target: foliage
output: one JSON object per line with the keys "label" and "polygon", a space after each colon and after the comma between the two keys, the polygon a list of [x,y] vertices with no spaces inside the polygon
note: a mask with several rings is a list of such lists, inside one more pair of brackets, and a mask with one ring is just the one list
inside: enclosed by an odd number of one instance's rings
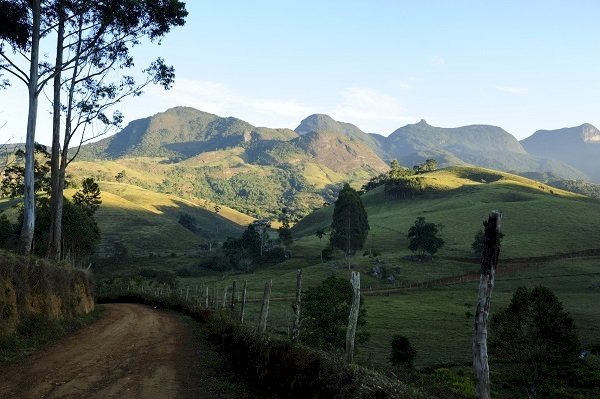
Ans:
{"label": "foliage", "polygon": [[396,334],[398,335],[394,335],[390,344],[391,350],[389,357],[389,362],[397,368],[404,367],[411,369],[413,368],[416,357],[417,351],[407,337],[402,335]]}
{"label": "foliage", "polygon": [[[90,215],[86,209],[73,203],[64,197],[63,208],[63,231],[62,240],[63,252],[65,256],[71,256],[75,263],[81,262],[85,258],[94,252],[100,240],[100,231],[96,221],[92,215]],[[39,198],[36,214],[36,224],[34,236],[34,253],[40,256],[45,256],[47,249],[50,224],[50,215],[49,202],[48,198]],[[23,214],[21,209],[18,220],[18,226],[22,223]]]}
{"label": "foliage", "polygon": [[[25,152],[19,148],[15,153],[16,160],[14,164],[7,166],[2,173],[2,180],[0,184],[0,197],[4,197],[15,198],[23,195],[24,185],[24,178],[25,168],[24,166]],[[36,192],[49,192],[51,183],[49,174],[50,170],[50,155],[47,151],[45,146],[35,143],[35,149],[34,172],[35,188]]]}
{"label": "foliage", "polygon": [[513,379],[529,397],[544,396],[551,385],[565,383],[560,380],[576,362],[580,353],[580,345],[573,319],[563,308],[562,304],[551,290],[542,286],[537,286],[530,291],[524,287],[518,288],[513,295],[509,306],[492,317],[491,323],[490,346],[492,358],[508,362]]}
{"label": "foliage", "polygon": [[424,217],[418,217],[415,221],[413,226],[409,228],[407,236],[409,240],[409,244],[408,248],[413,252],[417,252],[420,257],[422,257],[427,253],[434,255],[444,244],[444,240],[437,235],[440,233],[440,225],[426,222]]}
{"label": "foliage", "polygon": [[367,237],[369,229],[367,214],[358,193],[346,183],[340,192],[337,200],[336,200],[332,219],[330,241],[331,245],[344,251],[348,254],[355,252],[363,247]]}
{"label": "foliage", "polygon": [[15,228],[10,222],[5,214],[0,214],[0,247],[7,248],[9,244],[12,240],[16,238],[15,233]]}
{"label": "foliage", "polygon": [[[301,327],[300,339],[309,345],[322,349],[345,348],[346,331],[350,309],[352,304],[353,290],[349,280],[332,276],[324,280],[320,286],[312,287],[304,292],[302,298]],[[366,311],[362,297],[357,326],[356,342],[363,343],[367,341],[370,336],[363,330],[366,323]]]}
{"label": "foliage", "polygon": [[427,160],[423,163],[413,166],[413,170],[417,173],[431,172],[437,169],[438,165],[437,161],[434,159],[425,159]]}
{"label": "foliage", "polygon": [[195,233],[198,231],[197,220],[192,216],[186,213],[179,214],[178,223],[181,225],[192,232]]}
{"label": "foliage", "polygon": [[119,172],[115,175],[115,180],[120,183],[122,183],[125,179],[127,176],[127,174],[125,170],[123,170]]}
{"label": "foliage", "polygon": [[95,213],[99,207],[102,202],[100,190],[99,186],[92,177],[89,177],[82,180],[82,188],[73,195],[73,203],[80,208],[87,214],[92,217]]}
{"label": "foliage", "polygon": [[400,177],[386,180],[384,191],[387,197],[407,199],[411,199],[413,198],[424,190],[423,178],[418,177]]}

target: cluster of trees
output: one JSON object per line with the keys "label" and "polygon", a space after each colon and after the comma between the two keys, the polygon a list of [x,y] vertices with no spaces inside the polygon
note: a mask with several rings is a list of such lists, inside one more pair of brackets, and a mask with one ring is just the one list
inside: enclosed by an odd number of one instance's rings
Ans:
{"label": "cluster of trees", "polygon": [[[177,0],[169,0],[158,2],[128,0],[124,1],[54,0],[0,0],[0,72],[25,85],[28,92],[28,115],[23,177],[23,219],[19,241],[19,251],[28,255],[33,249],[36,215],[34,163],[36,124],[39,96],[48,84],[53,86],[51,99],[53,119],[50,170],[51,185],[49,202],[50,222],[47,256],[54,259],[61,259],[64,203],[63,195],[67,167],[77,154],[79,146],[115,126],[119,126],[124,117],[118,111],[107,113],[125,97],[140,95],[144,87],[153,82],[169,89],[174,79],[174,70],[159,57],[143,70],[144,77],[141,82],[125,74],[135,66],[130,50],[144,39],[159,40],[175,26],[183,25],[187,14],[184,3]],[[56,49],[53,60],[40,57],[40,49],[51,46]],[[74,154],[68,154],[73,140],[77,140],[78,147]],[[7,78],[0,80],[0,89],[11,83]],[[96,128],[91,129],[90,124],[100,122]]]}
{"label": "cluster of trees", "polygon": [[426,172],[432,171],[437,169],[437,162],[433,159],[428,159],[424,164],[415,165],[412,169],[401,167],[397,160],[393,160],[390,165],[390,169],[387,173],[383,173],[369,180],[362,188],[362,192],[367,192],[383,185],[385,194],[388,197],[399,199],[413,198],[424,190],[424,183],[422,178],[416,175]]}

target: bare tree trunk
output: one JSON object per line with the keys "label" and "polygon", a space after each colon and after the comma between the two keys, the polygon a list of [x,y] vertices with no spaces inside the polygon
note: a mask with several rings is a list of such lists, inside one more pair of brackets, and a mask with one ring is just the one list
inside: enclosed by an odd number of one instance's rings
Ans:
{"label": "bare tree trunk", "polygon": [[352,271],[351,282],[353,289],[353,296],[346,337],[346,354],[345,358],[347,364],[351,364],[353,360],[354,345],[356,329],[358,319],[360,304],[360,273]]}
{"label": "bare tree trunk", "polygon": [[490,385],[487,342],[487,321],[489,313],[492,292],[494,284],[495,271],[497,266],[500,250],[500,233],[502,214],[497,211],[492,211],[487,222],[484,222],[485,232],[485,237],[478,295],[478,301],[475,315],[473,348],[474,356],[473,364],[476,377],[476,399],[490,399]]}
{"label": "bare tree trunk", "polygon": [[269,307],[269,301],[271,292],[272,284],[272,279],[267,283],[265,283],[265,287],[264,291],[263,300],[261,308],[259,323],[258,328],[258,333],[263,334],[266,332]]}
{"label": "bare tree trunk", "polygon": [[24,180],[24,200],[23,223],[20,235],[19,246],[19,252],[26,255],[31,254],[35,228],[35,198],[34,175],[34,149],[36,128],[38,101],[38,73],[40,30],[41,9],[40,0],[34,0],[31,2],[32,12],[32,30],[30,68],[28,86],[28,115],[26,137],[26,146]]}
{"label": "bare tree trunk", "polygon": [[294,305],[292,306],[294,313],[294,320],[292,328],[292,340],[298,340],[300,332],[300,316],[301,294],[302,271],[300,269],[297,271],[296,286],[296,297]]}
{"label": "bare tree trunk", "polygon": [[236,294],[236,286],[237,284],[235,280],[234,280],[232,284],[232,288],[230,305],[231,317],[233,318],[235,306],[235,302],[236,298],[235,296]]}
{"label": "bare tree trunk", "polygon": [[57,29],[56,55],[53,94],[53,115],[52,138],[51,161],[51,181],[50,216],[51,222],[47,255],[48,258],[58,260],[61,258],[62,242],[62,220],[63,202],[62,200],[63,192],[60,188],[60,157],[61,151],[60,144],[61,122],[60,124],[61,108],[61,71],[63,60],[64,24],[64,8],[60,2],[57,6],[59,19]]}
{"label": "bare tree trunk", "polygon": [[242,297],[241,305],[240,316],[239,320],[242,325],[244,321],[244,316],[246,303],[247,295],[247,280],[244,280],[244,283]]}

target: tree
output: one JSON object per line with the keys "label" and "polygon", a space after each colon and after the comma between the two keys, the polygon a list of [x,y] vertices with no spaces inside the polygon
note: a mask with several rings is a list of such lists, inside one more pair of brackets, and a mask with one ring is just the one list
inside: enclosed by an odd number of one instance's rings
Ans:
{"label": "tree", "polygon": [[284,253],[286,258],[288,257],[288,247],[292,244],[293,240],[292,233],[290,227],[291,214],[287,208],[283,208],[281,213],[278,218],[281,223],[281,225],[278,230],[279,242],[283,245],[284,249]]}
{"label": "tree", "polygon": [[186,213],[179,214],[178,223],[181,225],[185,228],[194,233],[198,233],[199,229],[197,225],[197,219],[192,216]]}
{"label": "tree", "polygon": [[347,256],[363,248],[365,242],[369,231],[368,217],[358,193],[346,183],[340,192],[338,198],[335,203],[331,228],[330,242],[333,246],[338,248],[345,252]]}
{"label": "tree", "polygon": [[125,170],[123,170],[119,172],[115,175],[115,178],[116,182],[121,183],[123,182],[127,175]]}
{"label": "tree", "polygon": [[319,238],[320,246],[320,251],[321,263],[324,263],[323,254],[323,250],[321,242],[326,233],[324,228],[320,228],[316,230],[315,235],[315,236]]}
{"label": "tree", "polygon": [[[320,286],[310,288],[303,293],[303,310],[301,314],[301,322],[302,328],[300,336],[301,341],[320,349],[330,350],[336,348],[345,348],[348,319],[352,302],[353,291],[352,286],[348,280],[332,276],[324,280]],[[365,307],[361,305],[357,324],[359,328],[366,326],[366,312]],[[368,334],[360,329],[356,335],[356,342],[361,343],[368,341]]]}
{"label": "tree", "polygon": [[512,380],[517,382],[529,398],[548,397],[548,391],[553,384],[561,384],[560,378],[564,371],[574,365],[580,353],[580,345],[573,319],[568,312],[564,310],[561,302],[551,290],[542,286],[537,286],[530,291],[525,287],[518,288],[513,295],[509,306],[492,317],[491,323],[490,348],[492,356],[508,363]]}
{"label": "tree", "polygon": [[414,225],[409,228],[407,236],[409,240],[409,249],[414,252],[418,253],[419,257],[424,257],[426,252],[433,256],[437,251],[437,250],[443,246],[444,242],[442,238],[438,237],[440,225],[426,222],[424,217],[418,217],[415,222]]}
{"label": "tree", "polygon": [[[141,95],[143,88],[151,83],[161,84],[167,90],[174,80],[174,68],[166,66],[160,57],[142,71],[145,75],[141,82],[124,73],[135,66],[129,50],[140,43],[142,38],[159,39],[168,32],[172,26],[183,25],[186,13],[184,4],[176,0],[169,0],[162,2],[143,2],[130,0],[103,4],[89,0],[74,3],[58,0],[55,7],[57,16],[56,55],[54,70],[52,169],[53,190],[51,198],[52,226],[48,256],[59,258],[61,226],[61,205],[66,167],[77,156],[81,144],[104,134],[112,127],[119,127],[124,116],[116,110],[110,118],[106,111],[126,97]],[[97,130],[86,138],[86,128],[94,121],[98,121],[105,126]],[[76,134],[81,136],[73,157],[68,155],[71,141]],[[61,110],[64,110],[65,124],[62,149],[60,144],[61,128]],[[65,103],[61,103],[61,89],[66,97]],[[63,60],[63,52],[70,56]],[[61,74],[69,71],[69,76]]]}
{"label": "tree", "polygon": [[[2,28],[0,36],[0,70],[8,72],[26,84],[28,91],[28,113],[26,133],[24,177],[24,201],[23,222],[20,235],[19,246],[19,251],[26,255],[31,253],[34,236],[35,224],[34,160],[34,150],[38,103],[38,97],[49,78],[41,80],[39,60],[40,39],[43,35],[42,28],[42,17],[48,10],[42,13],[42,2],[38,0],[33,0],[29,2],[22,0],[3,0],[0,4],[0,12],[9,11],[15,19],[8,23],[9,28]],[[29,65],[29,73],[22,69],[8,56],[4,46],[6,42],[12,48],[14,54],[21,54]],[[42,71],[47,69],[42,65]]]}
{"label": "tree", "polygon": [[73,203],[80,208],[90,216],[93,216],[99,207],[102,202],[100,190],[99,186],[91,176],[82,180],[82,188],[73,195]]}
{"label": "tree", "polygon": [[391,350],[389,357],[389,361],[392,365],[398,369],[404,367],[409,369],[413,368],[416,357],[417,351],[413,346],[407,337],[400,335],[394,335],[390,344]]}
{"label": "tree", "polygon": [[[2,174],[2,180],[0,184],[0,197],[5,197],[14,198],[24,195],[25,180],[25,169],[24,162],[26,155],[22,149],[15,150],[15,161],[9,166],[5,168]],[[51,183],[49,173],[50,169],[49,162],[50,155],[47,151],[45,146],[35,143],[34,171],[35,191],[50,192]]]}

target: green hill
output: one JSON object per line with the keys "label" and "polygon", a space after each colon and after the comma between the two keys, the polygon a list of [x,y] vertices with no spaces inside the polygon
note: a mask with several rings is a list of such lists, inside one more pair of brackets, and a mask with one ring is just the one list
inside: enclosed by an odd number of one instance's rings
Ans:
{"label": "green hill", "polygon": [[[596,236],[600,231],[600,202],[515,175],[487,169],[468,167],[453,167],[421,175],[424,179],[425,193],[413,199],[401,200],[385,198],[382,186],[365,194],[362,198],[368,213],[371,230],[365,247],[381,250],[408,254],[405,233],[419,215],[431,222],[441,223],[446,246],[440,251],[440,256],[469,256],[471,252],[470,246],[476,231],[481,228],[481,222],[493,208],[503,211],[506,238],[503,244],[503,256],[515,257],[553,254],[598,247]],[[295,225],[293,231],[297,237],[311,237],[318,228],[328,228],[331,222],[332,206],[315,211]]]}
{"label": "green hill", "polygon": [[[116,243],[122,244],[130,256],[167,255],[172,253],[181,254],[196,255],[201,251],[200,246],[211,240],[223,241],[227,236],[238,236],[253,219],[223,206],[217,215],[213,208],[215,204],[205,201],[191,201],[171,195],[158,193],[128,184],[100,182],[102,203],[96,215],[101,232],[101,241],[98,255],[102,257],[110,256],[114,252]],[[198,232],[192,232],[177,222],[181,214],[186,214],[197,220]],[[65,195],[70,196],[73,190],[68,190]]]}

